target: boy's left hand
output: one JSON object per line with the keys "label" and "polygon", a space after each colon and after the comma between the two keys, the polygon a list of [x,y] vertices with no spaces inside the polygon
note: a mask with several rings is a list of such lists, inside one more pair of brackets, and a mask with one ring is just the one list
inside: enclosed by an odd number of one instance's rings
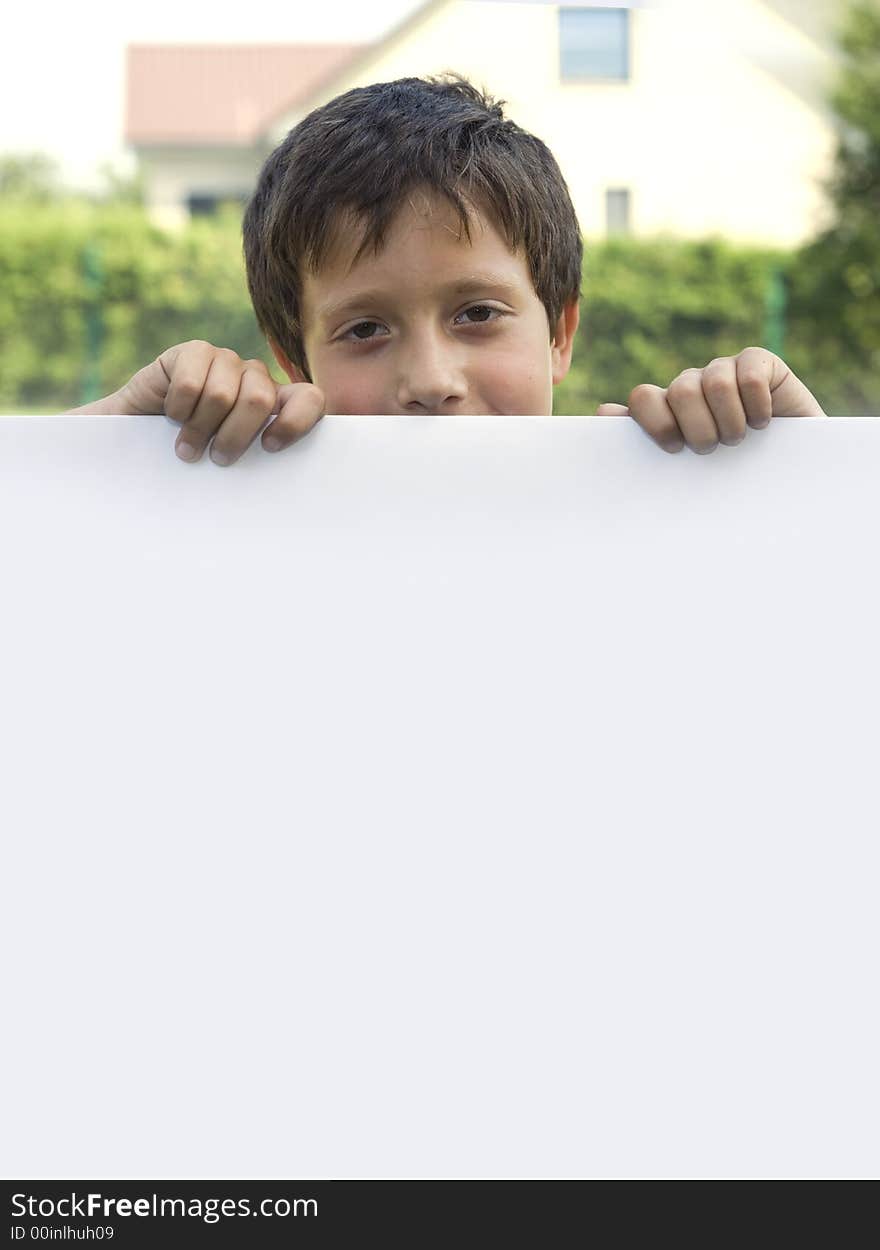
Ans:
{"label": "boy's left hand", "polygon": [[744,440],[747,425],[754,429],[766,428],[772,416],[822,417],[826,415],[815,398],[779,357],[763,348],[748,347],[734,357],[715,358],[705,368],[684,370],[666,389],[648,384],[639,385],[630,393],[628,405],[602,404],[597,411],[597,415],[630,415],[663,450],[676,454],[686,445],[699,454],[708,454],[721,444],[732,446]]}

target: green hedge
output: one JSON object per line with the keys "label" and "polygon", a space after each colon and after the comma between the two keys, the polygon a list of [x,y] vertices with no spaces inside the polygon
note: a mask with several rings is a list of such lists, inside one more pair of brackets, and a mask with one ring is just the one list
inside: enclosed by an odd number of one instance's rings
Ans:
{"label": "green hedge", "polygon": [[[847,288],[841,297],[839,268],[835,264],[833,239],[791,252],[730,244],[721,239],[690,241],[661,238],[612,240],[586,247],[580,338],[569,378],[556,389],[556,412],[593,412],[600,402],[625,402],[632,388],[646,382],[665,387],[685,368],[702,367],[717,356],[733,355],[750,345],[765,346],[781,355],[831,415],[880,415],[880,279],[875,289],[870,283],[871,266],[850,273]],[[786,308],[781,319],[773,311],[781,289]]]}
{"label": "green hedge", "polygon": [[[153,228],[139,208],[126,206],[93,206],[75,201],[40,206],[0,202],[0,411],[59,411],[115,390],[168,345],[198,337],[265,361],[279,381],[283,380],[257,327],[247,296],[240,239],[240,216],[234,209],[218,219],[198,219],[178,235]],[[646,381],[665,387],[680,371],[758,343],[779,351],[829,412],[857,415],[880,412],[880,321],[878,297],[867,261],[864,272],[839,273],[829,248],[793,252],[736,246],[719,239],[686,242],[664,237],[644,240],[618,239],[586,244],[581,323],[570,376],[555,390],[555,412],[588,414],[604,401],[624,402],[633,387]],[[782,280],[788,293],[784,341],[771,315],[773,294]],[[844,314],[828,321],[829,285],[848,283]]]}
{"label": "green hedge", "polygon": [[765,342],[768,303],[774,271],[785,266],[786,256],[781,252],[738,247],[717,239],[690,242],[664,237],[649,239],[614,239],[585,247],[580,333],[570,378],[557,388],[555,410],[564,413],[591,412],[602,402],[626,403],[630,391],[639,384],[650,383],[665,387],[685,368],[702,367],[717,356],[734,355],[749,345],[783,346]]}
{"label": "green hedge", "polygon": [[[99,209],[75,202],[47,207],[0,205],[0,409],[58,411],[84,402],[87,388],[102,395],[116,390],[136,371],[173,343],[199,338],[236,349],[243,357],[271,358],[250,306],[244,276],[239,219],[234,213],[217,220],[197,220],[181,234],[169,234],[152,227],[141,210],[125,206]],[[96,371],[91,343],[100,334],[99,367]]]}

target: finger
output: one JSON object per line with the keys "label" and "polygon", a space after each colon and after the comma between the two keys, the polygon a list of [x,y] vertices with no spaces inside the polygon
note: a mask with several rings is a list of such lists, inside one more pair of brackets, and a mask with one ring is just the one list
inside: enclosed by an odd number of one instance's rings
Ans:
{"label": "finger", "polygon": [[702,389],[702,369],[693,368],[684,371],[671,383],[666,392],[666,401],[673,413],[681,433],[690,448],[698,454],[707,454],[715,450],[719,441],[719,431]]}
{"label": "finger", "polygon": [[211,439],[237,403],[243,370],[243,364],[237,354],[230,349],[213,348],[213,356],[201,394],[191,414],[184,423],[183,430],[178,440],[178,454],[180,454],[180,445],[184,443],[195,449],[195,454],[191,459],[200,458]]}
{"label": "finger", "polygon": [[606,403],[598,406],[596,415],[605,416],[629,416],[629,409],[623,405],[612,403]]}
{"label": "finger", "polygon": [[715,358],[702,371],[701,383],[703,394],[712,414],[722,444],[732,446],[737,444],[745,438],[747,425],[746,414],[738,391],[736,357]]}
{"label": "finger", "polygon": [[640,427],[664,450],[671,453],[680,452],[684,446],[684,439],[676,421],[675,415],[667,402],[665,389],[649,384],[643,384],[634,388],[629,397],[628,411]]}
{"label": "finger", "polygon": [[233,407],[223,421],[213,440],[210,455],[213,462],[222,466],[230,465],[239,459],[251,444],[276,406],[278,386],[271,378],[264,363],[255,359],[243,362],[237,399]]}
{"label": "finger", "polygon": [[292,383],[278,387],[278,415],[265,429],[262,436],[262,445],[266,451],[279,451],[299,440],[315,426],[325,413],[325,398],[323,392],[312,383]]}
{"label": "finger", "polygon": [[164,399],[163,411],[170,419],[182,425],[190,418],[201,395],[216,349],[209,343],[199,340],[176,345],[168,349],[156,359],[166,377],[167,387]]}
{"label": "finger", "polygon": [[779,357],[763,348],[751,347],[743,350],[736,359],[738,383],[750,424],[754,428],[764,428],[773,416],[826,416],[821,406],[812,394]]}
{"label": "finger", "polygon": [[775,374],[774,361],[783,366],[776,377],[777,384],[784,379],[785,367],[778,357],[767,351],[755,347],[744,349],[736,358],[737,382],[749,426],[755,429],[766,428],[772,415],[771,385]]}

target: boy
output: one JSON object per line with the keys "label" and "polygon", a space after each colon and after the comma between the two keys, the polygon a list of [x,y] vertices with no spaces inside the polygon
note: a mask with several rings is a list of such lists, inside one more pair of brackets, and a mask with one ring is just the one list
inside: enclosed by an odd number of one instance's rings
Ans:
{"label": "boy", "polygon": [[[179,457],[196,462],[212,440],[211,458],[224,466],[239,458],[261,430],[264,450],[279,451],[311,430],[323,414],[543,415],[552,413],[552,389],[569,369],[579,314],[582,238],[566,184],[547,145],[503,117],[502,106],[455,74],[430,79],[407,78],[348,91],[305,117],[266,161],[242,223],[248,284],[257,320],[290,384],[277,386],[262,363],[198,340],[170,347],[113,395],[73,412],[166,415],[183,427],[175,448]],[[774,415],[825,416],[817,401],[777,356],[757,347],[682,373],[668,388],[636,386],[626,405],[603,404],[599,415],[629,414],[664,450],[705,452],[742,441],[747,425],[762,429]]]}

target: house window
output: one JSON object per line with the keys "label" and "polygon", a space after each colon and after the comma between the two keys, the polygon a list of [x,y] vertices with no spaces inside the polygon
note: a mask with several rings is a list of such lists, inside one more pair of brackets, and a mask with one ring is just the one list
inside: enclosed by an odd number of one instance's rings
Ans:
{"label": "house window", "polygon": [[187,199],[187,207],[191,217],[211,217],[230,206],[236,206],[242,213],[249,197],[249,193],[240,193],[230,192],[221,194],[199,193],[191,194]]}
{"label": "house window", "polygon": [[606,189],[605,197],[606,232],[608,236],[629,234],[631,229],[630,216],[630,193],[628,189]]}
{"label": "house window", "polygon": [[211,216],[216,214],[219,202],[219,197],[213,195],[197,194],[193,194],[188,197],[187,205],[191,216]]}
{"label": "house window", "polygon": [[559,7],[560,75],[562,81],[606,80],[627,81],[629,77],[629,10],[624,8],[595,8]]}

